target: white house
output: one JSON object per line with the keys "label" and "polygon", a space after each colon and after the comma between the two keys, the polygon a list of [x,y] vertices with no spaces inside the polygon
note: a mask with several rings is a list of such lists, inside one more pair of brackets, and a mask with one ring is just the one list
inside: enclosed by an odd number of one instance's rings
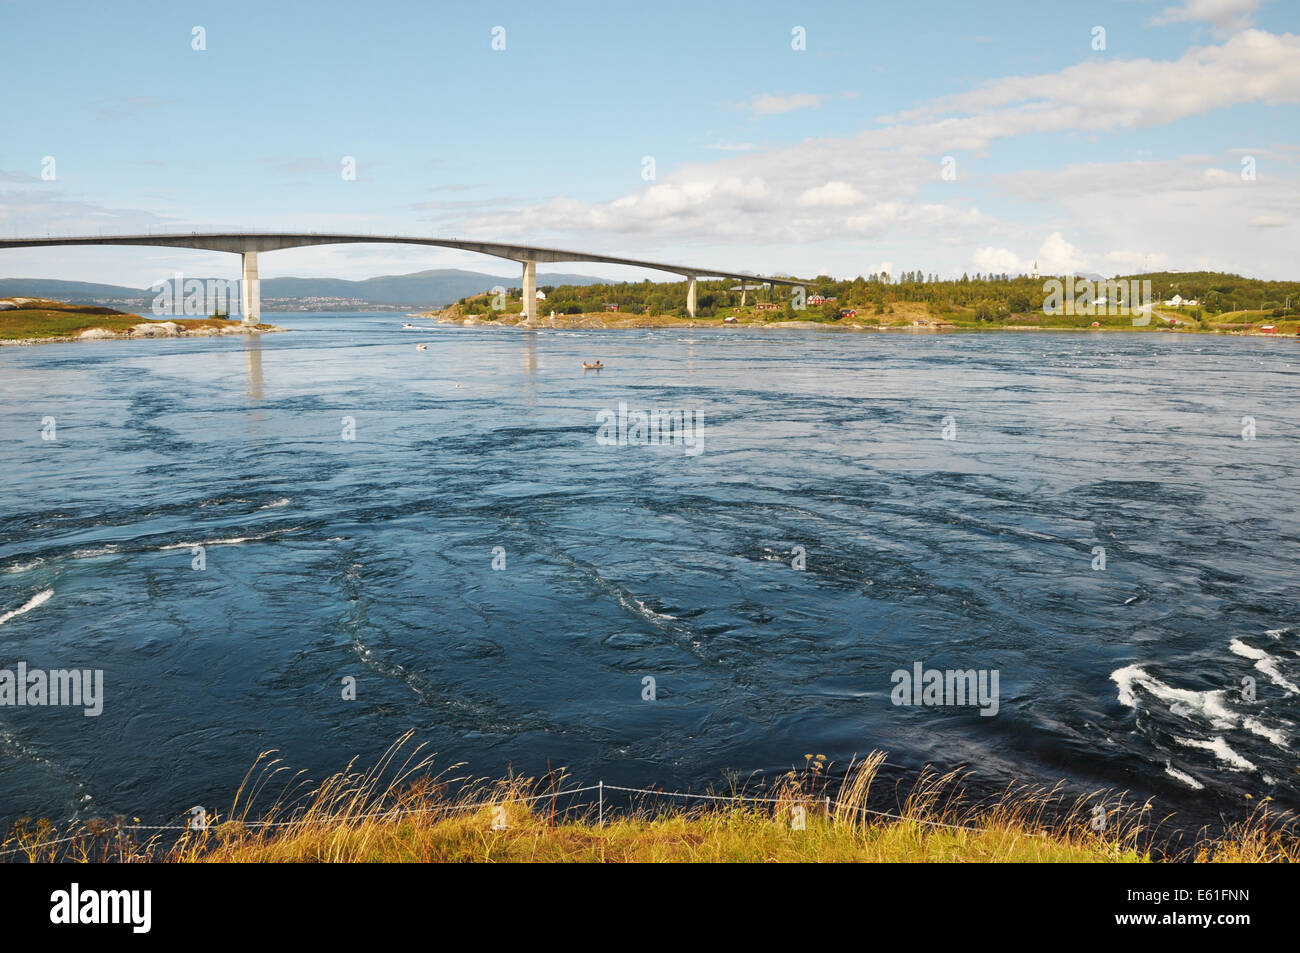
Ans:
{"label": "white house", "polygon": [[1173,298],[1169,299],[1164,302],[1164,306],[1179,307],[1196,307],[1200,304],[1197,299],[1183,299],[1180,294],[1175,294]]}
{"label": "white house", "polygon": [[536,301],[545,301],[546,297],[545,293],[539,289],[536,293]]}

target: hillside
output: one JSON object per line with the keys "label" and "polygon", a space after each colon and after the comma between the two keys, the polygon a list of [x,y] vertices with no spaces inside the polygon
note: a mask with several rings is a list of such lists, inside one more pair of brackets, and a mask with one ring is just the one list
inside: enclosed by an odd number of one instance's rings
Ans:
{"label": "hillside", "polygon": [[[487,291],[496,286],[519,285],[520,274],[506,276],[455,269],[432,269],[404,275],[389,275],[354,281],[345,279],[284,277],[262,279],[261,298],[265,310],[364,310],[368,306],[405,309],[441,307],[463,297]],[[132,309],[146,309],[156,296],[152,289],[51,279],[0,278],[0,297],[21,296],[56,300],[78,305],[93,305]],[[579,286],[604,280],[577,274],[539,275],[539,282]],[[186,275],[206,282],[207,277]]]}
{"label": "hillside", "polygon": [[[771,325],[799,322],[854,328],[946,327],[973,329],[1078,329],[1263,333],[1264,326],[1273,325],[1279,335],[1295,335],[1300,324],[1300,282],[1265,281],[1218,273],[1156,273],[1127,276],[1114,281],[1149,281],[1153,310],[1150,320],[1126,307],[1109,306],[1052,314],[1044,313],[1048,283],[1055,280],[1074,288],[1063,278],[979,274],[946,280],[917,271],[896,277],[881,273],[845,281],[823,276],[807,281],[802,308],[793,288],[750,286],[743,298],[736,280],[698,282],[696,321],[707,323],[735,319],[737,323]],[[666,319],[686,318],[686,282],[542,286],[548,297],[538,305],[539,320],[580,323],[584,326],[643,326]],[[518,288],[513,288],[503,307],[487,295],[467,296],[438,316],[447,321],[516,323],[521,307]],[[1174,295],[1195,301],[1195,305],[1165,306]]]}

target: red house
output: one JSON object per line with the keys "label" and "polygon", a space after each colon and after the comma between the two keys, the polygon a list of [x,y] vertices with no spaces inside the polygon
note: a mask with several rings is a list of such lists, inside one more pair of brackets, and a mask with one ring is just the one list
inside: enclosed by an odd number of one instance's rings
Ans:
{"label": "red house", "polygon": [[824,304],[826,300],[821,294],[814,294],[807,299],[807,303],[811,305],[816,305],[818,306]]}

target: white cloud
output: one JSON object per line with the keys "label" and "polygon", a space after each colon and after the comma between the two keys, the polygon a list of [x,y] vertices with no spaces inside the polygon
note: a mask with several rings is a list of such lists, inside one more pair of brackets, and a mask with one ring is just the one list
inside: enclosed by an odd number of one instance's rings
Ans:
{"label": "white cloud", "polygon": [[[1300,237],[1300,181],[1294,173],[1295,163],[1273,160],[1256,180],[1242,180],[1238,157],[1229,153],[1218,157],[1219,166],[1208,165],[1215,157],[1195,155],[1157,162],[1090,163],[997,177],[996,183],[1014,197],[1058,210],[1071,235],[1087,236],[1079,245],[1093,251],[1094,271],[1123,272],[1164,268],[1192,268],[1198,261],[1210,261],[1211,269],[1288,277],[1295,272],[1282,250]],[[1258,229],[1282,229],[1266,243],[1261,241]]]}
{"label": "white cloud", "polygon": [[[1254,183],[1241,180],[1237,143],[1215,143],[1215,151],[1173,159],[1088,163],[1056,169],[1028,169],[976,184],[1037,204],[1034,225],[991,215],[976,203],[971,174],[937,192],[937,157],[948,154],[975,156],[1016,137],[1156,127],[1241,104],[1300,104],[1300,36],[1247,30],[1217,45],[1192,48],[1173,60],[1091,58],[1055,73],[1001,78],[964,94],[937,99],[847,137],[810,138],[780,149],[729,154],[713,161],[683,165],[653,184],[601,203],[562,198],[462,217],[450,233],[600,248],[612,233],[625,253],[681,260],[686,245],[744,249],[744,261],[713,260],[716,264],[802,272],[831,259],[856,275],[865,256],[880,254],[879,242],[905,266],[958,270],[972,262],[982,271],[1026,271],[1037,256],[1041,271],[1099,270],[1166,255],[1169,267],[1188,267],[1200,259],[1218,257],[1218,268],[1287,274],[1294,268],[1281,240],[1257,249],[1259,228],[1248,223],[1269,215],[1300,222],[1300,183],[1291,173],[1297,157],[1271,158]],[[808,93],[800,97],[758,97],[768,111],[810,107],[823,99]],[[1267,147],[1256,130],[1249,145]],[[806,247],[820,241],[836,250]]]}
{"label": "white cloud", "polygon": [[1037,260],[1040,273],[1066,274],[1083,270],[1088,267],[1088,259],[1080,250],[1067,242],[1059,232],[1053,232],[1044,242],[1037,252]]}
{"label": "white cloud", "polygon": [[844,224],[853,231],[863,233],[883,234],[890,226],[900,221],[906,212],[906,207],[903,203],[895,201],[877,202],[860,214],[848,217]]}
{"label": "white cloud", "polygon": [[1046,238],[1032,257],[1024,259],[1009,249],[986,246],[976,250],[972,259],[974,270],[983,273],[1029,274],[1036,263],[1039,274],[1065,274],[1083,271],[1088,268],[1089,260],[1087,255],[1064,239],[1060,232],[1053,232]]}
{"label": "white cloud", "polygon": [[[1218,46],[1196,47],[1172,61],[1091,59],[1053,74],[1007,77],[986,84],[970,92],[942,98],[913,110],[881,119],[888,124],[937,120],[929,129],[947,130],[950,138],[984,143],[1010,135],[1066,130],[1101,131],[1162,125],[1184,118],[1243,103],[1300,103],[1300,36],[1248,30]],[[954,144],[952,148],[975,149],[979,146]]]}
{"label": "white cloud", "polygon": [[1105,269],[1101,269],[1106,275],[1119,274],[1130,274],[1164,270],[1170,266],[1166,254],[1126,250],[1117,250],[1106,253],[1102,256],[1109,266]]}
{"label": "white cloud", "polygon": [[1017,274],[1029,272],[1029,268],[1021,258],[1009,249],[986,246],[976,250],[972,259],[975,270],[980,273],[1009,274]]}
{"label": "white cloud", "polygon": [[877,202],[858,214],[847,217],[844,221],[844,226],[853,231],[867,235],[883,235],[893,226],[907,226],[911,231],[940,227],[961,228],[976,226],[988,222],[987,216],[973,208],[963,208],[933,203],[920,203],[912,204],[896,201]]}
{"label": "white cloud", "polygon": [[1221,35],[1236,32],[1251,27],[1255,10],[1260,6],[1261,0],[1183,0],[1179,4],[1167,7],[1147,22],[1151,25],[1164,25],[1181,22],[1210,22]]}
{"label": "white cloud", "polygon": [[761,94],[752,102],[751,108],[756,115],[763,115],[780,114],[804,108],[814,108],[820,105],[825,97],[815,94],[794,94],[785,96],[768,94]]}
{"label": "white cloud", "polygon": [[798,201],[800,205],[808,207],[840,207],[853,206],[862,202],[864,198],[863,194],[855,188],[847,183],[840,181],[831,181],[821,186],[808,189],[801,194]]}

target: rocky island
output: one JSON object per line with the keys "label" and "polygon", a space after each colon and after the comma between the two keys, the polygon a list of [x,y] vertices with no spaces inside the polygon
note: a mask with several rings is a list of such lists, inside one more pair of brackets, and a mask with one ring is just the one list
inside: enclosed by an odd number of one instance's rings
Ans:
{"label": "rocky island", "polygon": [[0,346],[20,346],[49,343],[96,340],[145,338],[207,337],[278,332],[286,329],[267,324],[249,325],[223,318],[154,320],[104,307],[74,305],[46,299],[17,297],[0,299]]}

